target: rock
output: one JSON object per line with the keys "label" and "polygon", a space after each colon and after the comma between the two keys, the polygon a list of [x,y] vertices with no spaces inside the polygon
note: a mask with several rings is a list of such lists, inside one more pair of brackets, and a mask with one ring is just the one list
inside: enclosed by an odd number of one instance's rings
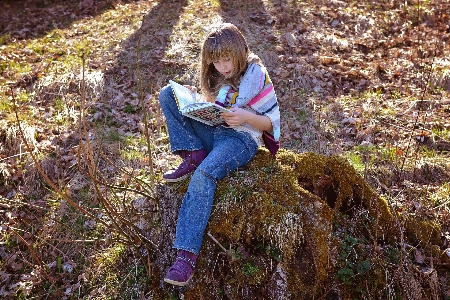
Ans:
{"label": "rock", "polygon": [[[193,280],[185,288],[177,288],[163,283],[162,278],[175,257],[175,252],[172,248],[179,206],[188,184],[188,180],[173,185],[161,185],[157,196],[161,212],[160,253],[155,254],[156,258],[151,290],[163,298],[172,295],[185,299],[306,299],[363,299],[366,292],[381,299],[387,283],[393,285],[399,297],[419,295],[424,289],[430,289],[434,281],[420,279],[421,275],[409,266],[414,265],[414,256],[403,255],[396,242],[400,240],[399,221],[407,228],[404,238],[416,245],[430,241],[438,243],[438,224],[393,214],[386,200],[379,196],[343,157],[306,153],[300,154],[281,149],[275,159],[265,150],[260,150],[250,163],[219,182],[212,212],[202,246]],[[386,283],[386,274],[394,275],[400,268],[404,271],[403,277],[394,277]],[[407,290],[405,277],[414,283],[414,291]]]}

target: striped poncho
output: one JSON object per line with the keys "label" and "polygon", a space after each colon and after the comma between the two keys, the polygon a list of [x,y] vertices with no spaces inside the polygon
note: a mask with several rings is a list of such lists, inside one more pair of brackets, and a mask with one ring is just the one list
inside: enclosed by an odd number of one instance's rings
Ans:
{"label": "striped poncho", "polygon": [[255,63],[251,63],[243,76],[237,91],[233,90],[230,86],[224,86],[220,91],[216,102],[221,105],[229,107],[238,107],[252,110],[259,114],[269,117],[272,123],[273,132],[263,132],[261,137],[265,145],[274,156],[279,148],[280,128],[280,115],[278,103],[274,88],[267,71],[264,67]]}

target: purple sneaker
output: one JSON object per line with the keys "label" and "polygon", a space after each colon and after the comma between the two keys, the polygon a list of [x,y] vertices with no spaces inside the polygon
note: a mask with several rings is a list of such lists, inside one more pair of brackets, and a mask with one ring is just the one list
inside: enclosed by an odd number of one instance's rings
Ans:
{"label": "purple sneaker", "polygon": [[193,276],[197,255],[187,251],[183,250],[178,250],[178,256],[175,262],[169,270],[166,275],[164,279],[165,282],[178,286],[185,286],[192,277]]}
{"label": "purple sneaker", "polygon": [[180,155],[183,159],[183,161],[176,169],[168,171],[163,175],[163,179],[168,182],[176,182],[182,180],[191,174],[197,168],[207,155],[205,150],[201,149],[200,150],[188,151],[180,151]]}

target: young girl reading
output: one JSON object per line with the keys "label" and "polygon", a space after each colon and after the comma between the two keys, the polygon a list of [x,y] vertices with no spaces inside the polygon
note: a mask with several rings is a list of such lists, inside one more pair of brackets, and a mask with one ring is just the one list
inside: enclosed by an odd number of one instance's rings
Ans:
{"label": "young girl reading", "polygon": [[[228,23],[221,23],[213,28],[204,41],[201,53],[200,87],[207,100],[229,108],[230,112],[221,113],[228,126],[210,126],[181,115],[171,88],[167,86],[160,91],[159,100],[166,119],[171,149],[175,153],[180,155],[183,159],[182,163],[175,169],[164,174],[163,178],[170,182],[179,181],[192,173],[189,185],[178,215],[174,248],[178,249],[178,255],[175,262],[165,275],[164,282],[184,287],[192,276],[212,207],[217,182],[238,168],[248,163],[255,155],[259,146],[265,145],[274,156],[277,152],[280,133],[280,117],[278,103],[271,80],[259,57],[251,52],[244,37],[237,27]],[[195,87],[187,86],[191,90],[196,91]]]}

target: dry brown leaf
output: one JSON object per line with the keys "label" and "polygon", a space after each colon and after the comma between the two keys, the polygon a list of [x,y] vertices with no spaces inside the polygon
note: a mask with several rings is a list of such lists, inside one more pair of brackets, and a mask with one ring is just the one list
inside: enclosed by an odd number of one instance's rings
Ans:
{"label": "dry brown leaf", "polygon": [[326,66],[334,64],[338,64],[340,61],[341,60],[337,57],[325,56],[321,56],[320,60],[322,64]]}

